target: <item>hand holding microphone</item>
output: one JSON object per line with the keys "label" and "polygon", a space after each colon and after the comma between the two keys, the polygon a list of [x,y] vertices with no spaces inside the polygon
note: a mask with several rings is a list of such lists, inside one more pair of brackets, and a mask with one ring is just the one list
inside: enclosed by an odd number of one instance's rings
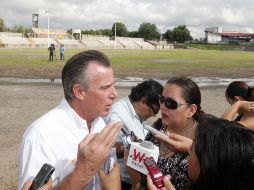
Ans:
{"label": "hand holding microphone", "polygon": [[193,141],[189,138],[184,136],[173,133],[169,133],[169,131],[167,134],[163,133],[148,125],[145,125],[144,128],[145,128],[149,131],[155,134],[155,137],[161,142],[168,148],[172,151],[175,152],[189,153],[190,151],[191,146]]}

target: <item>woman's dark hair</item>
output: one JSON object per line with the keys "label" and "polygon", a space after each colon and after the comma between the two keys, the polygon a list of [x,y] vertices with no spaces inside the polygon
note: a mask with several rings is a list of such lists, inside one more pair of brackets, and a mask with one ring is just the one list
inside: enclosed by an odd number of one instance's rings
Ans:
{"label": "woman's dark hair", "polygon": [[141,83],[137,84],[136,86],[131,89],[131,93],[129,96],[129,97],[132,102],[136,102],[141,100],[144,97],[146,97],[148,103],[158,105],[159,107],[159,97],[162,93],[163,89],[163,86],[158,82],[152,79],[148,79],[150,80],[146,80]]}
{"label": "woman's dark hair", "polygon": [[220,119],[210,115],[206,115],[204,120],[199,123],[196,130],[195,143],[195,151],[200,164],[200,175],[197,181],[193,185],[191,189],[200,190],[242,190],[253,189],[254,185],[253,175],[254,177],[254,134],[252,131],[238,123],[231,121]]}
{"label": "woman's dark hair", "polygon": [[235,96],[239,96],[243,98],[245,100],[250,101],[254,101],[254,88],[249,87],[247,84],[241,81],[235,81],[231,83],[230,83],[227,88],[225,92],[225,96],[232,99],[233,100]]}
{"label": "woman's dark hair", "polygon": [[173,77],[169,79],[166,84],[174,84],[182,88],[182,97],[186,102],[190,104],[194,104],[197,106],[197,110],[193,117],[196,121],[199,121],[202,117],[204,113],[201,109],[201,94],[200,90],[198,86],[194,81],[189,78],[185,77]]}
{"label": "woman's dark hair", "polygon": [[100,65],[105,67],[108,68],[110,67],[110,62],[106,55],[99,51],[95,50],[87,50],[89,51],[84,51],[77,54],[73,56],[68,60],[63,68],[62,73],[62,83],[64,91],[64,94],[67,101],[70,101],[75,98],[75,96],[72,89],[74,84],[80,84],[86,90],[89,86],[89,76],[87,76],[86,71],[87,67],[90,62],[95,62]]}

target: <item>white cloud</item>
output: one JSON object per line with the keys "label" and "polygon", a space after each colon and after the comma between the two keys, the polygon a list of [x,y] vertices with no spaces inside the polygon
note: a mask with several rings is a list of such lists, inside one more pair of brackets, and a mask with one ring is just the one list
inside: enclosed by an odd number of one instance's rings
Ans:
{"label": "white cloud", "polygon": [[[244,0],[240,1],[234,0],[215,0],[211,1],[195,0],[138,0],[96,0],[92,1],[88,0],[53,0],[1,0],[0,13],[0,17],[3,18],[7,26],[11,27],[15,25],[23,25],[30,27],[32,23],[31,19],[33,13],[37,13],[41,10],[49,10],[54,16],[50,19],[52,28],[62,28],[66,29],[71,28],[92,29],[107,28],[111,28],[115,18],[126,25],[129,31],[137,30],[140,24],[144,22],[149,22],[155,24],[164,32],[179,25],[186,25],[189,29],[194,37],[204,37],[204,27],[221,26],[225,29],[229,29],[237,31],[248,32],[254,31],[254,11],[253,13],[254,3],[250,0]],[[47,27],[47,19],[44,15],[39,15],[39,26],[43,27]]]}

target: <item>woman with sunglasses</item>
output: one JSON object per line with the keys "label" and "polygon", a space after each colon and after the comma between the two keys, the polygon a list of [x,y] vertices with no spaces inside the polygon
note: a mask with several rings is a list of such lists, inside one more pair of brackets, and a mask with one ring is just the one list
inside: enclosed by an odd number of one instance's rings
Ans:
{"label": "woman with sunglasses", "polygon": [[241,81],[235,81],[231,83],[230,83],[227,88],[225,94],[226,99],[227,101],[231,106],[225,112],[222,117],[225,119],[232,121],[236,121],[240,123],[246,127],[254,131],[254,88],[249,87],[247,84]]}
{"label": "woman with sunglasses", "polygon": [[[200,115],[202,113],[200,103],[201,105],[201,95],[200,90],[196,83],[192,80],[186,77],[173,77],[167,81],[160,99],[161,118],[155,122],[153,126],[158,130],[160,130],[167,134],[173,133],[187,137],[193,140],[194,136],[196,127],[199,121]],[[164,175],[170,175],[172,183],[177,190],[182,190],[186,188],[190,183],[187,172],[188,165],[187,154],[179,152],[175,152],[174,148],[162,143],[151,133],[148,133],[146,139],[152,142],[160,147],[160,155],[157,164],[161,169]]]}

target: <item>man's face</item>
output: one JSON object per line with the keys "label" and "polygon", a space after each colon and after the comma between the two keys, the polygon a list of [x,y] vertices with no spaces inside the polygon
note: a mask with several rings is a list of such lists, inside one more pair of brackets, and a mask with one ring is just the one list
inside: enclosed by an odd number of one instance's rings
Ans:
{"label": "man's face", "polygon": [[85,109],[88,114],[89,112],[90,117],[106,116],[111,108],[114,100],[117,96],[117,93],[114,86],[115,81],[112,68],[107,68],[100,65],[95,62],[88,64],[87,70],[87,74],[89,82],[89,86],[87,90],[86,89],[86,94],[84,99],[85,105],[84,109]]}

